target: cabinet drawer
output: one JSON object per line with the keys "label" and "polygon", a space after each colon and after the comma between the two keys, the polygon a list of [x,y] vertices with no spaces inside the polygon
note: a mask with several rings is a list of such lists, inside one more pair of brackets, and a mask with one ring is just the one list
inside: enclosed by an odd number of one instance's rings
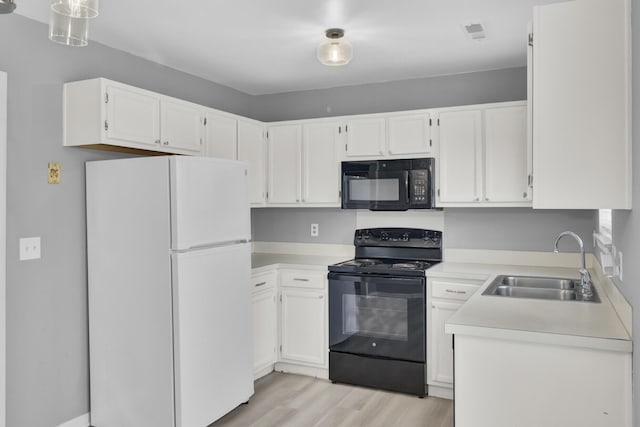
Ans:
{"label": "cabinet drawer", "polygon": [[254,275],[251,278],[251,288],[253,293],[260,292],[260,291],[274,289],[276,284],[276,272],[268,272]]}
{"label": "cabinet drawer", "polygon": [[280,282],[281,286],[302,288],[323,289],[325,285],[325,278],[327,273],[323,271],[293,270],[280,270]]}
{"label": "cabinet drawer", "polygon": [[479,288],[481,284],[440,281],[434,280],[433,279],[431,293],[432,298],[451,299],[465,301],[475,293]]}

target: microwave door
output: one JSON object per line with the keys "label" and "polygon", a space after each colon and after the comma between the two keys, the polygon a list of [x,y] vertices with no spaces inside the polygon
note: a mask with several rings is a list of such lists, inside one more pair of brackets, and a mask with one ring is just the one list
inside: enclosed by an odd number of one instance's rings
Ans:
{"label": "microwave door", "polygon": [[366,177],[359,175],[344,175],[343,180],[344,197],[343,200],[343,208],[379,210],[406,210],[409,208],[408,175],[408,171],[378,171],[374,174]]}

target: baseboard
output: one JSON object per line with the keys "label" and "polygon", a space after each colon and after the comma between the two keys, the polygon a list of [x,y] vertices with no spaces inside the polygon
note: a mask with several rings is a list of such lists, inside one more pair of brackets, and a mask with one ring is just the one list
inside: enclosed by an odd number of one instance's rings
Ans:
{"label": "baseboard", "polygon": [[90,417],[89,413],[87,413],[80,416],[61,424],[56,427],[89,427],[90,425]]}
{"label": "baseboard", "polygon": [[278,372],[289,373],[308,376],[315,377],[321,379],[328,379],[328,368],[322,368],[299,365],[283,362],[277,362],[275,365],[274,370]]}
{"label": "baseboard", "polygon": [[438,386],[428,385],[428,395],[432,397],[436,397],[451,400],[453,400],[453,389],[450,387],[442,387]]}

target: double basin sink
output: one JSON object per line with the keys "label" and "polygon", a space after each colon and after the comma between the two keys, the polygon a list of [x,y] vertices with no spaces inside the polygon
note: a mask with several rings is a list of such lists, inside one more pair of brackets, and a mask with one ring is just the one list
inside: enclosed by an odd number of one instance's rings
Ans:
{"label": "double basin sink", "polygon": [[496,277],[483,293],[483,295],[489,295],[518,298],[527,298],[562,301],[572,301],[601,302],[594,287],[592,286],[593,297],[585,298],[579,291],[580,283],[580,279],[525,276],[517,276],[501,275]]}

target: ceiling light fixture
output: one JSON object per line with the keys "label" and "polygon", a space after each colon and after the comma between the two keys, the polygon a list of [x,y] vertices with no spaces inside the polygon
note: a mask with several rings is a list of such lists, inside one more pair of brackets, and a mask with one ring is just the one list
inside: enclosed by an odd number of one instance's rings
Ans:
{"label": "ceiling light fixture", "polygon": [[5,14],[12,13],[15,9],[16,6],[13,0],[0,0],[0,14]]}
{"label": "ceiling light fixture", "polygon": [[319,46],[317,52],[317,59],[323,64],[329,66],[335,66],[346,65],[351,61],[353,54],[353,49],[351,44],[344,38],[344,30],[339,28],[332,28],[325,31],[326,39]]}
{"label": "ceiling light fixture", "polygon": [[97,17],[99,12],[98,8],[99,4],[99,0],[51,0],[51,9],[60,14],[76,18],[93,18]]}
{"label": "ceiling light fixture", "polygon": [[82,47],[88,45],[88,36],[89,20],[98,16],[98,10],[99,0],[51,0],[50,7],[49,34],[49,39],[54,42],[74,47]]}

